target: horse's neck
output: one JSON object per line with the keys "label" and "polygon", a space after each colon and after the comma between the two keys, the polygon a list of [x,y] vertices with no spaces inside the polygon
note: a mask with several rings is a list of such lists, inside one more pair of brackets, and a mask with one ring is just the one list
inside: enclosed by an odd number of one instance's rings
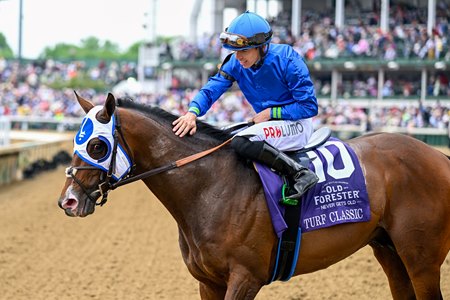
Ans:
{"label": "horse's neck", "polygon": [[[225,147],[204,157],[172,170],[144,179],[145,183],[152,192],[163,204],[175,218],[179,224],[199,221],[198,215],[211,213],[211,209],[221,209],[226,202],[233,201],[236,187],[245,186],[249,176],[242,175],[243,172],[237,171],[236,168],[243,168],[250,172],[242,163],[237,161],[236,155],[231,148]],[[146,124],[135,125],[132,129],[135,133],[130,141],[135,152],[134,157],[137,174],[163,166],[210,148],[220,143],[219,141],[208,141],[207,137],[194,140],[188,137],[179,138],[169,128],[150,122]],[[206,212],[205,205],[208,209]]]}
{"label": "horse's neck", "polygon": [[[266,205],[264,199],[264,195],[258,174],[252,169],[239,160],[233,149],[228,145],[206,156],[182,166],[160,174],[144,179],[145,184],[166,208],[175,220],[181,232],[180,241],[185,249],[196,248],[199,242],[213,240],[218,238],[218,233],[235,232],[238,227],[242,235],[255,226],[265,226],[269,223]],[[137,139],[140,151],[136,161],[137,166],[141,165],[146,167],[141,171],[145,171],[168,164],[211,147],[213,143],[207,142],[203,144],[203,138],[194,140],[196,144],[191,144],[191,139],[178,137],[171,131],[165,131],[150,138]],[[147,127],[146,132],[156,132],[155,127],[151,130]],[[215,141],[216,146],[221,142]],[[259,217],[254,216],[259,213]]]}
{"label": "horse's neck", "polygon": [[[178,223],[178,225],[186,231],[190,231],[194,228],[198,227],[200,231],[204,227],[211,227],[210,224],[215,222],[231,211],[230,207],[242,205],[245,201],[249,201],[252,196],[250,192],[246,193],[241,191],[250,183],[249,176],[234,171],[235,158],[230,153],[224,154],[214,153],[183,166],[144,181],[149,188],[167,209]],[[243,197],[238,196],[240,193]]]}

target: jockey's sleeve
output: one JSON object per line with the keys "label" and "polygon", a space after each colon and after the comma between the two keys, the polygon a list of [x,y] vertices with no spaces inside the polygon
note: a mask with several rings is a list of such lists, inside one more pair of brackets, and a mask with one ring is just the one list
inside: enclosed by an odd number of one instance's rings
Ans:
{"label": "jockey's sleeve", "polygon": [[211,77],[208,81],[195,96],[189,105],[189,111],[194,113],[198,116],[203,116],[219,98],[219,97],[231,87],[233,83],[233,81],[224,77],[224,76],[218,73]]}
{"label": "jockey's sleeve", "polygon": [[290,59],[286,67],[286,74],[284,79],[292,96],[292,100],[287,102],[288,103],[278,106],[271,107],[271,116],[275,119],[296,120],[314,117],[318,112],[318,105],[316,96],[314,86],[310,77],[309,71],[306,65],[302,59]]}
{"label": "jockey's sleeve", "polygon": [[315,98],[310,98],[300,101],[296,101],[292,103],[283,105],[281,106],[277,106],[271,107],[271,111],[270,113],[271,119],[294,120],[305,119],[313,117],[318,114],[318,109],[317,102]]}

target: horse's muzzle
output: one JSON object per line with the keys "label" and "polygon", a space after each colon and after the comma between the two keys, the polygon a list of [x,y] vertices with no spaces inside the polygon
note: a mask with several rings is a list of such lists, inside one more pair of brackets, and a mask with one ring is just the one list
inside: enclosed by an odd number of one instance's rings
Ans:
{"label": "horse's muzzle", "polygon": [[76,199],[70,198],[60,198],[58,202],[58,206],[66,212],[64,213],[68,216],[75,217],[77,216],[76,211],[77,213],[78,202]]}
{"label": "horse's muzzle", "polygon": [[[65,195],[58,200],[58,206],[65,211],[67,216],[76,217],[85,217],[88,215],[93,213],[95,209],[95,202],[90,201],[90,199],[85,195],[83,195],[82,200],[78,197],[72,192],[70,188],[66,191]],[[94,193],[98,196],[100,194]]]}

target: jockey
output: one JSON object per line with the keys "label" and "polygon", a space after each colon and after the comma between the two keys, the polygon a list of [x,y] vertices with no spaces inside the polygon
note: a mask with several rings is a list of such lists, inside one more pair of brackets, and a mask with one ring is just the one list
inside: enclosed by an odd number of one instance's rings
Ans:
{"label": "jockey", "polygon": [[272,33],[269,23],[262,17],[254,13],[247,11],[234,19],[220,36],[223,48],[234,51],[225,58],[217,74],[210,78],[191,102],[187,113],[173,122],[173,132],[181,138],[187,134],[193,135],[196,131],[196,120],[198,116],[203,116],[210,108],[216,100],[236,82],[247,100],[252,106],[257,114],[250,120],[256,124],[241,131],[233,138],[231,145],[237,153],[245,158],[265,164],[280,174],[288,176],[293,181],[295,192],[289,198],[298,199],[310,188],[317,183],[318,179],[315,173],[299,164],[286,155],[283,151],[294,151],[303,148],[308,141],[313,131],[312,119],[318,112],[318,106],[314,88],[308,69],[302,58],[291,46],[282,44],[270,44]]}

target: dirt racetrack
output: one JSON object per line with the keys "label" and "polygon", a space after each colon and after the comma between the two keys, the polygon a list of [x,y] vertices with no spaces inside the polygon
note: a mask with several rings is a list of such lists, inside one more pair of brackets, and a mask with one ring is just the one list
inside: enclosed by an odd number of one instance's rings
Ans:
{"label": "dirt racetrack", "polygon": [[[40,174],[36,178],[0,188],[0,299],[22,300],[102,299],[134,300],[145,299],[199,299],[196,281],[191,277],[182,261],[179,249],[176,223],[141,181],[122,187],[110,193],[109,202],[103,207],[97,208],[95,214],[83,219],[67,217],[57,205],[57,199],[65,179],[63,167],[56,170]],[[287,282],[277,282],[263,288],[256,299],[371,299],[391,299],[386,277],[375,260],[369,247],[365,247],[352,256],[329,268],[315,273],[296,277]],[[450,257],[448,257],[442,268],[441,286],[445,299],[450,299]]]}

